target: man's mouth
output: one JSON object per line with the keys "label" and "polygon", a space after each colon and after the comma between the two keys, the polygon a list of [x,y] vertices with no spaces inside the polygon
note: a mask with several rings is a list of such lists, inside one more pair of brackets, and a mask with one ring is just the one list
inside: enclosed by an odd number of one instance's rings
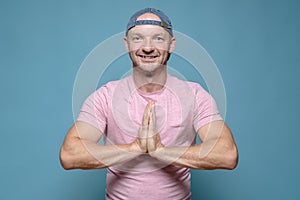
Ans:
{"label": "man's mouth", "polygon": [[139,57],[146,59],[153,59],[159,56],[151,56],[139,55]]}

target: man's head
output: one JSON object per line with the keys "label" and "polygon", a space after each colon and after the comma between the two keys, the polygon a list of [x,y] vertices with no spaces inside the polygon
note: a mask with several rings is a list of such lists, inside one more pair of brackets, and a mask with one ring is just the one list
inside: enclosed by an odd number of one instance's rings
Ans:
{"label": "man's head", "polygon": [[[126,30],[126,36],[129,30],[137,25],[147,25],[147,24],[151,25],[155,25],[163,27],[173,38],[172,24],[168,16],[167,16],[161,11],[154,8],[146,8],[139,11],[138,11],[132,15],[127,25]],[[144,19],[140,18],[140,17],[145,14],[148,14],[156,16],[152,19],[150,18]]]}
{"label": "man's head", "polygon": [[162,12],[153,8],[147,8],[136,12],[130,19],[126,31],[126,35],[124,39],[126,48],[129,53],[131,59],[133,63],[133,68],[138,66],[145,70],[154,70],[161,65],[165,66],[170,55],[174,49],[175,45],[175,39],[173,35],[171,22],[167,16]]}

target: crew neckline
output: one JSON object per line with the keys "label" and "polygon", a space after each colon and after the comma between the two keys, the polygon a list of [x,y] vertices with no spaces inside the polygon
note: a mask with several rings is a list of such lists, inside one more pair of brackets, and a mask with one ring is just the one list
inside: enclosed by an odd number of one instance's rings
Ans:
{"label": "crew neckline", "polygon": [[131,83],[133,86],[133,87],[140,95],[145,96],[149,96],[158,95],[162,93],[163,93],[167,86],[169,81],[169,76],[167,73],[166,77],[166,81],[162,88],[159,90],[151,92],[145,92],[141,90],[138,88],[137,87],[134,80],[133,75],[131,75],[130,80],[131,78]]}

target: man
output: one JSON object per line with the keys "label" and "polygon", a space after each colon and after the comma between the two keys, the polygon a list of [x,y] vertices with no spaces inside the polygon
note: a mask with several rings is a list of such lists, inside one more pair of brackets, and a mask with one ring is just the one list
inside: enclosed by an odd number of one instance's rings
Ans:
{"label": "man", "polygon": [[[62,166],[66,169],[88,169],[107,168],[107,180],[106,199],[168,199],[177,200],[190,199],[190,168],[199,169],[234,169],[237,164],[238,153],[231,132],[222,119],[212,98],[199,84],[180,80],[167,74],[167,62],[175,46],[176,41],[173,36],[172,25],[168,17],[162,12],[153,8],[147,8],[135,13],[130,19],[124,39],[125,46],[132,61],[133,67],[132,75],[118,81],[112,81],[103,86],[89,96],[83,105],[77,120],[67,134],[61,149],[60,156]],[[195,143],[196,132],[202,143],[197,145]],[[104,136],[104,145],[97,144],[102,136]]]}

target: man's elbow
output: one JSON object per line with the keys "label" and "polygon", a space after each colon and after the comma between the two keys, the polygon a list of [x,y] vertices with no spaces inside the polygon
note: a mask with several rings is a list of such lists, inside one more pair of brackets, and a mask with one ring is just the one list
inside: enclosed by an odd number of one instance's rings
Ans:
{"label": "man's elbow", "polygon": [[232,170],[236,168],[238,164],[238,151],[235,145],[230,151],[229,150],[226,157],[225,155],[225,163],[224,161],[225,165],[224,168],[230,170]]}
{"label": "man's elbow", "polygon": [[69,170],[74,169],[74,167],[72,163],[72,156],[70,156],[70,153],[63,148],[65,147],[62,147],[60,151],[60,155],[59,156],[61,165],[65,170]]}

